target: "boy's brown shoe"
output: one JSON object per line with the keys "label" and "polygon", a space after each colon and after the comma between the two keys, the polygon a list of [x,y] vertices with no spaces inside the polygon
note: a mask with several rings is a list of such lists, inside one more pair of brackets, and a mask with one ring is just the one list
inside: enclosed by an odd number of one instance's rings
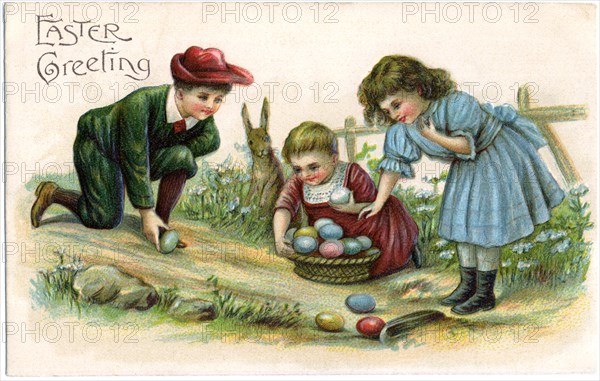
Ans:
{"label": "boy's brown shoe", "polygon": [[31,209],[31,222],[34,227],[39,227],[41,218],[46,209],[54,202],[53,197],[54,193],[58,187],[57,183],[46,181],[39,184],[35,191],[36,199]]}

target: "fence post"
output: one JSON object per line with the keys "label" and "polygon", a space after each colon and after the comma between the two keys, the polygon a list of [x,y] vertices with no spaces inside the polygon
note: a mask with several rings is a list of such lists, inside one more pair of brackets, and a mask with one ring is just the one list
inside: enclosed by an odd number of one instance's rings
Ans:
{"label": "fence post", "polygon": [[[568,185],[573,186],[581,181],[581,177],[576,169],[572,159],[552,126],[546,122],[543,122],[532,117],[533,122],[537,125],[545,139],[547,140],[548,145],[556,160],[558,166]],[[522,86],[518,89],[517,98],[519,111],[521,114],[529,110],[530,110],[530,95],[527,86]]]}
{"label": "fence post", "polygon": [[356,140],[355,130],[356,126],[356,119],[352,116],[348,116],[345,120],[344,129],[345,127],[345,137],[348,160],[351,163],[355,162]]}

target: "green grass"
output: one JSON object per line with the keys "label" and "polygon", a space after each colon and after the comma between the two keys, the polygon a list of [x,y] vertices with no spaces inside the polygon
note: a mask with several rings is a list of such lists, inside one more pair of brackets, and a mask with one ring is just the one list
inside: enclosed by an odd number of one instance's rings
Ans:
{"label": "green grass", "polygon": [[[563,202],[553,210],[552,218],[547,223],[537,226],[533,234],[519,241],[502,248],[502,262],[499,272],[499,281],[504,287],[517,290],[537,285],[552,287],[567,284],[579,284],[584,281],[588,270],[591,243],[585,240],[584,232],[593,227],[590,216],[589,205],[584,199],[588,190],[582,185],[571,190]],[[199,173],[186,184],[186,191],[176,208],[175,213],[186,218],[203,222],[224,236],[255,247],[270,247],[272,243],[272,217],[270,213],[242,204],[250,184],[249,167],[243,163],[234,163],[230,158],[216,167],[203,160],[199,165]],[[458,266],[455,243],[442,240],[437,233],[440,207],[442,196],[438,189],[444,182],[447,174],[443,173],[438,177],[422,179],[430,185],[430,189],[403,188],[399,184],[393,192],[405,205],[420,228],[418,244],[424,256],[424,267],[442,270]],[[215,303],[226,316],[253,324],[279,324],[283,326],[297,324],[293,317],[297,307],[256,301],[243,303],[225,291],[218,290],[215,283]],[[41,271],[34,283],[34,299],[43,304],[64,301],[73,306],[80,306],[68,289],[75,272],[63,263],[65,258],[61,256],[59,265],[54,269]],[[379,158],[370,157],[376,146],[365,143],[356,158],[365,161],[372,178],[377,182]],[[40,180],[53,180],[65,187],[76,188],[76,178],[74,174],[60,176],[48,174],[44,178],[38,177],[25,184],[32,191]],[[165,300],[160,305],[164,307],[174,295],[172,290],[163,290]],[[277,320],[277,315],[286,316],[291,320]],[[289,176],[290,168],[284,164],[284,170]],[[155,190],[158,181],[153,184]]]}
{"label": "green grass", "polygon": [[304,316],[299,303],[292,305],[275,301],[241,300],[230,292],[221,289],[218,284],[218,278],[215,276],[211,276],[206,280],[213,285],[213,300],[218,316],[223,319],[230,319],[251,325],[262,325],[275,328],[279,327],[288,328],[301,325],[304,320]]}

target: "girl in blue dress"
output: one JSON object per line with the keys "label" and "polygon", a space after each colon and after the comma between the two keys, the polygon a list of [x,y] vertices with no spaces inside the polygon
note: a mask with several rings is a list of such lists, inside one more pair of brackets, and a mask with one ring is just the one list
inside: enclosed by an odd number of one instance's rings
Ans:
{"label": "girl in blue dress", "polygon": [[415,177],[411,163],[420,159],[422,154],[451,163],[444,191],[440,214],[439,237],[457,242],[461,281],[457,288],[440,302],[444,305],[453,306],[452,311],[461,315],[495,308],[494,284],[500,261],[500,247],[532,234],[535,225],[549,221],[552,208],[562,201],[564,194],[537,153],[537,149],[547,144],[535,124],[519,114],[509,105],[494,107],[489,104],[482,105],[469,94],[455,90],[456,85],[445,70],[428,68],[414,58],[395,55],[382,58],[362,81],[358,93],[367,123],[388,124],[384,147],[384,158],[379,167],[382,172],[377,199],[361,211],[360,217],[371,217],[380,211],[400,177]]}

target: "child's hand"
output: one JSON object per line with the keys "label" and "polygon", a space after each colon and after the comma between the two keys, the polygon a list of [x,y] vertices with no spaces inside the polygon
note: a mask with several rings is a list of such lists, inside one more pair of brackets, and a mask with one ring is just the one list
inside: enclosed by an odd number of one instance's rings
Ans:
{"label": "child's hand", "polygon": [[288,256],[295,254],[295,252],[289,242],[286,241],[282,239],[283,240],[277,240],[275,244],[277,254],[285,257]]}
{"label": "child's hand", "polygon": [[367,219],[376,215],[380,212],[383,207],[383,205],[378,205],[378,204],[374,202],[367,206],[362,209],[359,214],[358,217],[359,221],[364,215]]}
{"label": "child's hand", "polygon": [[154,209],[140,209],[140,213],[142,221],[142,229],[144,234],[149,241],[155,245],[157,251],[160,251],[159,236],[159,229],[162,228],[168,230],[169,228],[155,212]]}
{"label": "child's hand", "polygon": [[351,192],[349,202],[346,204],[332,204],[330,201],[329,205],[335,210],[340,212],[345,213],[355,214],[359,212],[360,210],[361,209],[357,210],[357,204],[356,204],[353,196],[353,192]]}
{"label": "child's hand", "polygon": [[435,126],[431,118],[427,118],[424,120],[420,120],[417,124],[418,131],[422,134],[421,135],[429,139],[430,139],[436,135],[437,133]]}

